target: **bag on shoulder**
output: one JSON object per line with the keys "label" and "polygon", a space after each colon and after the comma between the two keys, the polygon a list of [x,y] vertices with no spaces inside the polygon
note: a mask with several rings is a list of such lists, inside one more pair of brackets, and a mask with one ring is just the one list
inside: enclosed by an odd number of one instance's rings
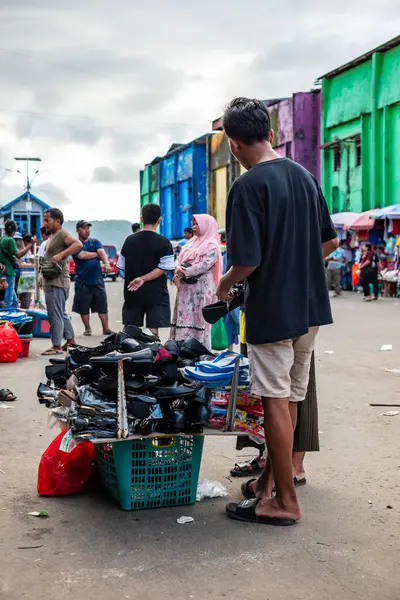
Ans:
{"label": "bag on shoulder", "polygon": [[44,260],[41,267],[41,273],[43,277],[46,281],[56,279],[62,272],[62,267],[59,263],[54,263],[50,262],[52,261]]}

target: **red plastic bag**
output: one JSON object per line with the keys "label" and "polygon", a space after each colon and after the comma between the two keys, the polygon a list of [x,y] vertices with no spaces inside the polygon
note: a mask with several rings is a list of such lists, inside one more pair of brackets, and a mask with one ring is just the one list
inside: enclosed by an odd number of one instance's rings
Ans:
{"label": "red plastic bag", "polygon": [[22,350],[22,344],[15,329],[13,327],[8,321],[0,326],[0,363],[9,363],[16,362],[19,354]]}
{"label": "red plastic bag", "polygon": [[60,496],[69,495],[81,491],[90,479],[93,469],[95,454],[95,449],[93,443],[86,441],[80,442],[69,452],[65,452],[60,449],[60,445],[67,432],[63,431],[53,440],[43,454],[39,464],[37,490],[40,496]]}

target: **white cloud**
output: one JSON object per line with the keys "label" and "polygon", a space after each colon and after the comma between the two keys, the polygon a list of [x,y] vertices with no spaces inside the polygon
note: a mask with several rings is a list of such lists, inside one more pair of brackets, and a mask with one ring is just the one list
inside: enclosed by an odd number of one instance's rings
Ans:
{"label": "white cloud", "polygon": [[[0,166],[14,168],[12,156],[28,152],[42,157],[44,170],[35,182],[34,192],[40,190],[64,208],[67,218],[80,218],[83,210],[86,218],[124,217],[137,220],[139,212],[138,166],[166,152],[172,142],[186,142],[208,131],[211,120],[220,114],[225,103],[237,95],[268,97],[286,96],[295,91],[310,89],[318,76],[398,34],[400,22],[400,6],[396,0],[382,0],[378,4],[369,0],[337,0],[328,7],[317,0],[298,0],[279,4],[256,0],[204,0],[200,3],[189,0],[154,0],[150,3],[127,0],[67,0],[1,0],[0,10]],[[19,178],[3,171],[0,175],[1,187],[0,202],[7,201],[22,184]]]}

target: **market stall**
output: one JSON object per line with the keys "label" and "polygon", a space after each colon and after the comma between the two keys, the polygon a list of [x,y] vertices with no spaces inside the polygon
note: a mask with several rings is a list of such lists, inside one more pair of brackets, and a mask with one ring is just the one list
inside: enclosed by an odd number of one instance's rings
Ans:
{"label": "market stall", "polygon": [[163,344],[152,334],[132,326],[127,333],[112,334],[96,348],[78,347],[71,349],[66,359],[53,358],[46,368],[47,384],[39,384],[38,400],[49,409],[51,418],[57,420],[66,430],[61,439],[57,451],[72,451],[88,443],[93,447],[97,470],[106,491],[126,510],[188,504],[196,502],[197,484],[205,436],[251,434],[257,437],[262,436],[262,409],[259,400],[251,399],[248,393],[249,375],[247,359],[235,353],[225,353],[215,356],[193,338],[180,342],[170,340]]}

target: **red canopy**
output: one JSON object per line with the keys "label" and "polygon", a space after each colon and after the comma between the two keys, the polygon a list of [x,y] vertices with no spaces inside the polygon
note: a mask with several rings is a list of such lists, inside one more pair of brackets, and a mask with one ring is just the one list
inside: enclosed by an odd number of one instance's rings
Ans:
{"label": "red canopy", "polygon": [[372,210],[369,210],[362,213],[356,217],[354,221],[347,225],[346,228],[355,231],[367,231],[371,230],[374,226],[375,220],[372,216],[377,212],[377,208]]}

